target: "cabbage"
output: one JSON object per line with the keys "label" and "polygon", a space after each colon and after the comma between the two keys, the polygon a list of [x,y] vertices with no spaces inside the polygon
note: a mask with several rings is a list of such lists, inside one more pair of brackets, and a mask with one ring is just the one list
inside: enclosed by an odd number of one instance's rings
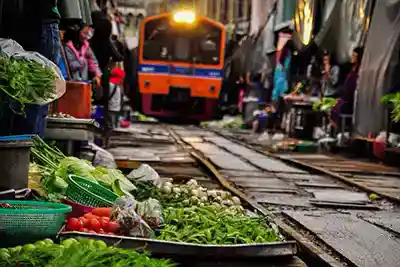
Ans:
{"label": "cabbage", "polygon": [[89,163],[83,160],[73,157],[68,157],[61,160],[55,175],[62,178],[67,181],[69,175],[74,175],[91,180],[96,181],[91,173],[91,172],[95,170],[95,168]]}
{"label": "cabbage", "polygon": [[115,181],[119,181],[119,186],[122,190],[126,192],[130,192],[136,189],[136,188],[125,176],[122,172],[116,169],[107,169],[103,167],[99,166],[97,166],[94,171],[91,172],[94,178],[95,179],[105,186],[111,188],[114,183],[115,185]]}

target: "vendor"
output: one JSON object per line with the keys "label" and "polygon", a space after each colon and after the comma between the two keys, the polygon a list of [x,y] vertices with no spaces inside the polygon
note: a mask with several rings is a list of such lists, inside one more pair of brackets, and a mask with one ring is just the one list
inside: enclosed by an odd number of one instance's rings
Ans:
{"label": "vendor", "polygon": [[355,91],[357,86],[359,68],[360,68],[361,61],[363,53],[363,48],[361,47],[357,47],[353,50],[351,58],[351,70],[349,74],[347,76],[344,83],[344,89],[341,98],[344,102],[342,107],[341,108],[341,113],[346,114],[353,114],[354,98]]}
{"label": "vendor", "polygon": [[340,69],[338,65],[336,63],[333,55],[326,51],[325,52],[323,58],[322,83],[321,81],[323,96],[325,97],[329,97],[336,98],[340,96]]}
{"label": "vendor", "polygon": [[[58,24],[60,20],[60,15],[57,8],[57,0],[39,0],[35,1],[29,0],[21,1],[2,1],[0,16],[0,37],[13,39],[21,45],[25,50],[38,52],[48,59],[57,64],[60,49]],[[37,134],[43,138],[47,112],[48,114],[48,105],[43,105],[25,104],[25,115],[15,114],[14,118],[13,129],[9,129],[12,134]]]}
{"label": "vendor", "polygon": [[95,79],[98,86],[100,86],[100,78],[102,74],[95,56],[91,49],[90,45],[88,41],[91,37],[92,33],[92,29],[90,27],[81,25],[77,25],[68,27],[64,35],[65,45],[64,43],[64,48],[69,67],[71,74],[73,80],[80,81],[86,81],[90,79],[90,73]]}

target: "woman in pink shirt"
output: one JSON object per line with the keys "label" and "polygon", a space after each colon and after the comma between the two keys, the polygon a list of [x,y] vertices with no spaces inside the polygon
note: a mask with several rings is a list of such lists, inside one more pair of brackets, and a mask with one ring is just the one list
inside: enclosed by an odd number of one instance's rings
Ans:
{"label": "woman in pink shirt", "polygon": [[95,78],[97,85],[100,85],[100,78],[102,74],[99,67],[97,60],[92,50],[88,41],[91,37],[93,32],[90,27],[86,26],[82,27],[77,25],[68,28],[64,35],[64,48],[66,57],[71,74],[73,80],[78,81],[86,81]]}

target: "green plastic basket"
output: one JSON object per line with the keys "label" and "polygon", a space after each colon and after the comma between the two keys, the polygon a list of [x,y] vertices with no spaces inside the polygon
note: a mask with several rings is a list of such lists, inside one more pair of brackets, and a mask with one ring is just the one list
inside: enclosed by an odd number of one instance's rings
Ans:
{"label": "green plastic basket", "polygon": [[119,197],[108,189],[87,179],[73,175],[69,175],[69,185],[66,193],[67,197],[73,201],[86,206],[93,207],[107,207],[112,206],[114,201]]}
{"label": "green plastic basket", "polygon": [[72,211],[71,207],[67,205],[47,202],[29,201],[1,200],[0,203],[6,203],[12,206],[12,208],[0,208],[0,233],[1,237],[6,237],[6,240],[19,240],[17,239],[32,240],[50,237],[55,237],[64,223],[67,214]]}

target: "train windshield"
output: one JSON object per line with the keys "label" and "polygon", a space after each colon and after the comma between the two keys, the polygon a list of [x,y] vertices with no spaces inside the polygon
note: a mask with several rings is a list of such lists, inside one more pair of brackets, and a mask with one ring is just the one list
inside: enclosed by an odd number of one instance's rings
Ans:
{"label": "train windshield", "polygon": [[158,19],[146,23],[144,30],[143,57],[145,60],[178,62],[183,63],[214,65],[219,65],[221,61],[221,48],[222,29],[211,23],[204,21],[199,22],[197,26],[193,28],[181,28],[170,26],[168,19]]}

